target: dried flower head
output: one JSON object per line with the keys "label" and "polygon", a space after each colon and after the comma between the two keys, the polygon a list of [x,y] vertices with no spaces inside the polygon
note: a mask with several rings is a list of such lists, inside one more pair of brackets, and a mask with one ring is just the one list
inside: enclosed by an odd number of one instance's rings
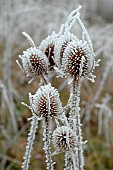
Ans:
{"label": "dried flower head", "polygon": [[76,146],[76,138],[75,134],[73,130],[66,126],[61,126],[63,127],[57,127],[53,133],[53,143],[56,148],[61,152],[62,151],[68,151]]}
{"label": "dried flower head", "polygon": [[94,62],[94,58],[93,57],[90,49],[89,46],[86,41],[84,42],[81,40],[76,39],[78,40],[70,42],[66,49],[65,49],[62,61],[62,66],[63,70],[65,73],[71,75],[69,76],[74,76],[76,78],[79,76],[86,76],[92,71]]}
{"label": "dried flower head", "polygon": [[29,78],[30,77],[37,76],[47,72],[48,64],[48,60],[45,54],[43,54],[40,50],[35,47],[30,47],[32,48],[27,49],[27,51],[25,51],[24,50],[23,55],[19,56],[21,58],[23,67],[22,68]]}
{"label": "dried flower head", "polygon": [[53,68],[54,64],[55,66],[54,56],[54,52],[55,44],[57,37],[57,33],[56,35],[54,31],[51,36],[49,36],[44,40],[42,41],[39,47],[47,57],[49,61],[49,67],[50,69]]}
{"label": "dried flower head", "polygon": [[49,84],[48,85],[42,86],[38,89],[35,95],[33,95],[29,94],[29,96],[30,104],[31,108],[35,114],[39,117],[45,117],[49,115],[51,117],[58,116],[62,111],[62,107],[61,103],[57,89],[56,89]]}
{"label": "dried flower head", "polygon": [[75,35],[69,32],[68,32],[65,34],[60,36],[60,37],[57,41],[55,47],[55,61],[58,67],[62,64],[62,60],[65,49],[72,40],[76,40],[77,39]]}

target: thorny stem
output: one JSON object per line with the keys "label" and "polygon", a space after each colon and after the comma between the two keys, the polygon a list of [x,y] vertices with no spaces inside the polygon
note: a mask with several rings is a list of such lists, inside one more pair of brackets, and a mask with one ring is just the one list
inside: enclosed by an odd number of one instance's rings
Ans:
{"label": "thorny stem", "polygon": [[80,89],[81,83],[79,78],[78,80],[74,80],[73,83],[72,87],[73,89],[73,98],[71,111],[70,115],[69,120],[73,129],[76,133],[77,141],[76,153],[74,154],[78,154],[74,156],[76,156],[76,160],[77,168],[78,166],[79,170],[83,170],[84,164],[83,154],[82,143],[82,133],[80,119],[80,112],[79,114],[80,110],[79,104],[80,100]]}
{"label": "thorny stem", "polygon": [[24,153],[24,161],[22,165],[22,170],[28,170],[30,160],[32,148],[34,139],[35,139],[35,135],[38,124],[38,122],[36,116],[33,116],[31,122],[30,133],[29,131],[27,142],[25,155]]}
{"label": "thorny stem", "polygon": [[47,168],[49,170],[53,170],[53,162],[51,157],[50,144],[51,139],[50,138],[51,134],[50,123],[50,118],[47,114],[46,118],[43,119],[43,126],[44,130],[43,133],[44,147],[45,152],[46,156]]}
{"label": "thorny stem", "polygon": [[72,160],[70,159],[69,152],[66,152],[65,155],[65,159],[64,170],[71,170],[72,168]]}

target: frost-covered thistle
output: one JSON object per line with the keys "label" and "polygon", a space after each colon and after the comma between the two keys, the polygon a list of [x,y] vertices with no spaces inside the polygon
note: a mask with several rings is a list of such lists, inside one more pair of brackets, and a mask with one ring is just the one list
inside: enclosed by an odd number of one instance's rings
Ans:
{"label": "frost-covered thistle", "polygon": [[55,44],[57,39],[57,35],[54,31],[52,34],[42,41],[39,47],[39,48],[47,57],[49,61],[49,69],[52,69],[55,64],[54,53]]}
{"label": "frost-covered thistle", "polygon": [[31,46],[30,48],[25,51],[24,50],[22,55],[19,55],[19,57],[21,60],[22,64],[21,65],[17,59],[16,61],[17,63],[22,70],[27,76],[28,77],[29,77],[32,79],[28,82],[31,83],[34,79],[34,78],[40,75],[44,78],[44,74],[48,72],[48,60],[45,54],[35,46],[34,42],[30,36],[25,32],[22,32],[22,33],[28,40]]}
{"label": "frost-covered thistle", "polygon": [[53,154],[53,155],[57,154],[61,152],[64,152],[65,154],[65,161],[64,170],[74,169],[75,170],[77,169],[76,162],[76,161],[73,150],[74,150],[74,149],[77,145],[76,134],[70,127],[66,126],[60,126],[62,127],[58,127],[54,130],[53,135],[53,142],[54,146],[56,149],[56,150]]}
{"label": "frost-covered thistle", "polygon": [[27,76],[33,78],[31,77],[37,76],[42,74],[47,73],[48,63],[48,61],[46,55],[41,52],[40,50],[35,47],[32,47],[23,52],[23,55],[19,56],[21,58],[22,62],[22,67],[24,71]]}
{"label": "frost-covered thistle", "polygon": [[66,126],[61,126],[63,127],[57,127],[54,132],[53,135],[53,143],[56,149],[58,149],[59,152],[63,152],[71,150],[76,146],[76,136],[74,131],[73,130]]}
{"label": "frost-covered thistle", "polygon": [[[62,64],[63,71],[67,74],[75,78],[76,80],[78,77],[79,76],[88,76],[89,72],[90,74],[93,68],[94,61],[94,57],[92,55],[91,51],[87,42],[85,40],[85,42],[81,40],[78,40],[78,38],[75,42],[75,40],[69,43],[69,44],[65,50],[63,55]],[[82,66],[82,71],[81,68],[81,64]]]}
{"label": "frost-covered thistle", "polygon": [[[65,161],[64,170],[84,170],[84,163],[83,148],[82,133],[80,115],[80,105],[79,107],[80,99],[80,94],[81,78],[85,77],[93,81],[95,77],[92,73],[98,64],[95,60],[91,41],[89,36],[81,20],[79,10],[81,9],[81,5],[78,8],[71,12],[66,22],[62,25],[58,34],[54,32],[52,34],[42,41],[39,47],[36,47],[33,41],[29,35],[24,32],[23,33],[29,41],[32,47],[23,52],[23,55],[20,56],[22,64],[22,67],[17,60],[17,62],[21,69],[25,72],[27,76],[31,78],[31,82],[35,77],[40,75],[43,79],[43,86],[42,83],[37,91],[33,96],[30,92],[29,97],[30,106],[25,105],[31,110],[32,114],[31,122],[31,126],[27,142],[26,151],[24,157],[24,161],[22,165],[23,170],[28,170],[33,142],[35,138],[35,134],[39,119],[42,120],[44,149],[45,153],[46,161],[47,165],[47,169],[52,170],[54,169],[52,155],[57,154],[60,152],[65,152]],[[61,103],[57,89],[51,86],[48,79],[51,69],[57,73],[59,77],[63,77],[65,75],[66,78],[70,77],[71,81],[69,82],[70,88],[70,96],[67,105],[63,108]],[[69,31],[75,22],[78,22],[81,27],[82,31],[82,39],[80,40],[74,35]],[[52,141],[55,148],[56,148],[55,152],[51,155],[51,143]],[[57,127],[53,132],[51,125],[54,119]],[[69,117],[66,117],[65,110],[69,108]],[[62,126],[59,125],[62,124]]]}
{"label": "frost-covered thistle", "polygon": [[52,117],[57,117],[60,113],[64,112],[63,111],[61,103],[57,89],[55,89],[55,88],[50,85],[52,84],[47,84],[49,85],[41,86],[34,95],[29,94],[29,96],[30,104],[31,108],[38,117],[44,117],[46,118],[47,116]]}

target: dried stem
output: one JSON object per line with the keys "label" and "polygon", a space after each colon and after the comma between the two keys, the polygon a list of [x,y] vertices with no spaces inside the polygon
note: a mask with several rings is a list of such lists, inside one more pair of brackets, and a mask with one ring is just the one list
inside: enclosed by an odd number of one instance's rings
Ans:
{"label": "dried stem", "polygon": [[30,160],[32,148],[35,137],[36,130],[38,125],[38,122],[36,116],[32,116],[31,124],[30,131],[28,135],[27,143],[26,147],[26,151],[23,158],[24,158],[24,161],[22,165],[22,170],[28,170]]}
{"label": "dried stem", "polygon": [[48,115],[47,117],[43,119],[43,127],[44,129],[43,134],[44,148],[46,156],[47,168],[47,169],[52,170],[53,170],[53,162],[51,157],[51,153],[50,149],[51,149],[50,145],[51,141],[51,133],[50,122],[50,118]]}
{"label": "dried stem", "polygon": [[82,145],[82,133],[80,119],[80,109],[79,105],[80,101],[80,89],[81,83],[79,78],[78,80],[74,80],[73,83],[72,87],[73,91],[73,99],[71,109],[70,116],[69,118],[70,124],[75,132],[76,132],[77,142],[77,146],[75,150],[76,150],[75,152],[75,156],[77,164],[76,166],[80,169],[78,170],[83,170],[84,164],[83,152]]}

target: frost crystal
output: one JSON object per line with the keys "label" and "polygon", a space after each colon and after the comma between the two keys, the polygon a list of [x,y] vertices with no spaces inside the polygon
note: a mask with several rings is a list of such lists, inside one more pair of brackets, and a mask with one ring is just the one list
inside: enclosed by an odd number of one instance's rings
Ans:
{"label": "frost crystal", "polygon": [[36,115],[40,117],[44,117],[49,116],[46,114],[49,114],[50,117],[58,116],[61,112],[63,112],[62,106],[59,98],[59,94],[57,90],[49,84],[48,85],[42,86],[39,88],[35,95],[33,95],[29,94],[29,96],[30,104],[31,108]]}
{"label": "frost crystal", "polygon": [[58,127],[53,133],[53,143],[56,148],[60,151],[68,151],[75,147],[76,145],[76,137],[74,131],[66,126],[61,126],[63,127]]}
{"label": "frost crystal", "polygon": [[[94,59],[91,53],[89,46],[86,41],[84,42],[81,40],[76,39],[78,40],[70,42],[66,49],[65,49],[62,61],[62,66],[65,73],[70,75],[71,76],[75,77],[75,79],[81,74],[81,76],[86,76],[91,72],[93,67]],[[82,66],[82,74],[81,72],[80,74],[81,70],[81,64]]]}
{"label": "frost crystal", "polygon": [[27,51],[24,51],[22,56],[18,56],[21,58],[24,72],[26,73],[28,77],[32,77],[35,76],[40,75],[47,72],[48,65],[48,61],[46,55],[41,52],[40,50],[35,47],[30,47],[32,48],[27,49]]}

